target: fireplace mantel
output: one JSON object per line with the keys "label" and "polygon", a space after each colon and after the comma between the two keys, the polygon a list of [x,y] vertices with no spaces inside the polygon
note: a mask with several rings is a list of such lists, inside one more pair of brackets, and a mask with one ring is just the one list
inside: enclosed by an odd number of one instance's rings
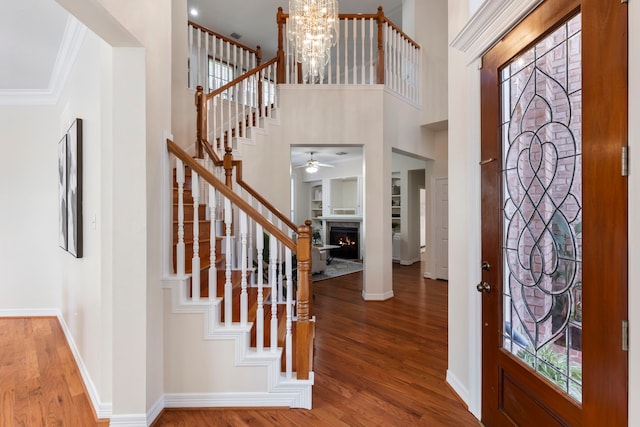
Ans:
{"label": "fireplace mantel", "polygon": [[318,219],[328,221],[351,222],[362,222],[362,217],[360,216],[348,215],[332,215],[328,216],[323,216]]}

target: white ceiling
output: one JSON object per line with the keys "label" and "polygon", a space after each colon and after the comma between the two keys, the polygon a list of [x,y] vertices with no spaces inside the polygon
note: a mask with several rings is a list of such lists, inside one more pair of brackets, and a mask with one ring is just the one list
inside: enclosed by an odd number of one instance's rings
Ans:
{"label": "white ceiling", "polygon": [[69,16],[67,12],[53,0],[13,0],[3,2],[0,17],[0,82],[0,91],[49,90],[54,69]]}
{"label": "white ceiling", "polygon": [[[284,12],[288,13],[288,0],[188,0],[188,9],[195,8],[200,14],[196,17],[189,15],[189,19],[209,29],[229,37],[234,32],[242,36],[237,40],[246,46],[254,48],[259,44],[263,51],[263,59],[268,60],[275,57],[277,46],[277,28],[276,17],[278,6],[282,7]],[[402,23],[402,0],[339,0],[339,13],[376,13],[378,6],[382,6],[386,16],[400,27]]]}
{"label": "white ceiling", "polygon": [[291,146],[291,163],[293,167],[304,165],[310,158],[310,153],[313,152],[313,159],[321,163],[332,164],[336,164],[357,157],[362,157],[362,146]]}

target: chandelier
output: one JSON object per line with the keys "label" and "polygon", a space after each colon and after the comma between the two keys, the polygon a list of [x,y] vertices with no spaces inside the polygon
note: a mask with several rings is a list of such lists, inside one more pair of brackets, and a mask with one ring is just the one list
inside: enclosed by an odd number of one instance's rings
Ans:
{"label": "chandelier", "polygon": [[302,73],[304,78],[310,81],[323,80],[325,68],[329,58],[331,47],[336,43],[338,35],[338,0],[289,0],[289,21],[287,25],[289,39],[293,46],[296,61],[302,63]]}

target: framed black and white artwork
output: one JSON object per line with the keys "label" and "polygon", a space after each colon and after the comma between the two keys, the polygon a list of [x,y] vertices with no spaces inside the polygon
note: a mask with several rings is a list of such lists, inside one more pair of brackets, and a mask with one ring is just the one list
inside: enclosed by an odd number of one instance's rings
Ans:
{"label": "framed black and white artwork", "polygon": [[82,230],[83,225],[82,216],[82,133],[83,135],[82,119],[77,118],[70,127],[67,133],[67,157],[66,155],[67,179],[66,185],[67,191],[67,251],[77,258],[82,258],[82,241],[83,239]]}
{"label": "framed black and white artwork", "polygon": [[65,134],[58,143],[58,163],[59,179],[58,186],[59,200],[58,204],[59,210],[59,246],[66,250],[67,248],[67,135]]}

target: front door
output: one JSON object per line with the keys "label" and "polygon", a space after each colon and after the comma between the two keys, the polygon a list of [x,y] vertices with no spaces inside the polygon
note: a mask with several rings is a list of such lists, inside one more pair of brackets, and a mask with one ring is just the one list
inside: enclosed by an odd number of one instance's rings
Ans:
{"label": "front door", "polygon": [[621,156],[627,133],[627,5],[615,0],[546,0],[483,57],[482,98],[482,234],[483,282],[477,286],[483,296],[482,419],[486,426],[626,426],[628,363],[624,340],[624,322],[627,317],[627,182],[622,172]]}

